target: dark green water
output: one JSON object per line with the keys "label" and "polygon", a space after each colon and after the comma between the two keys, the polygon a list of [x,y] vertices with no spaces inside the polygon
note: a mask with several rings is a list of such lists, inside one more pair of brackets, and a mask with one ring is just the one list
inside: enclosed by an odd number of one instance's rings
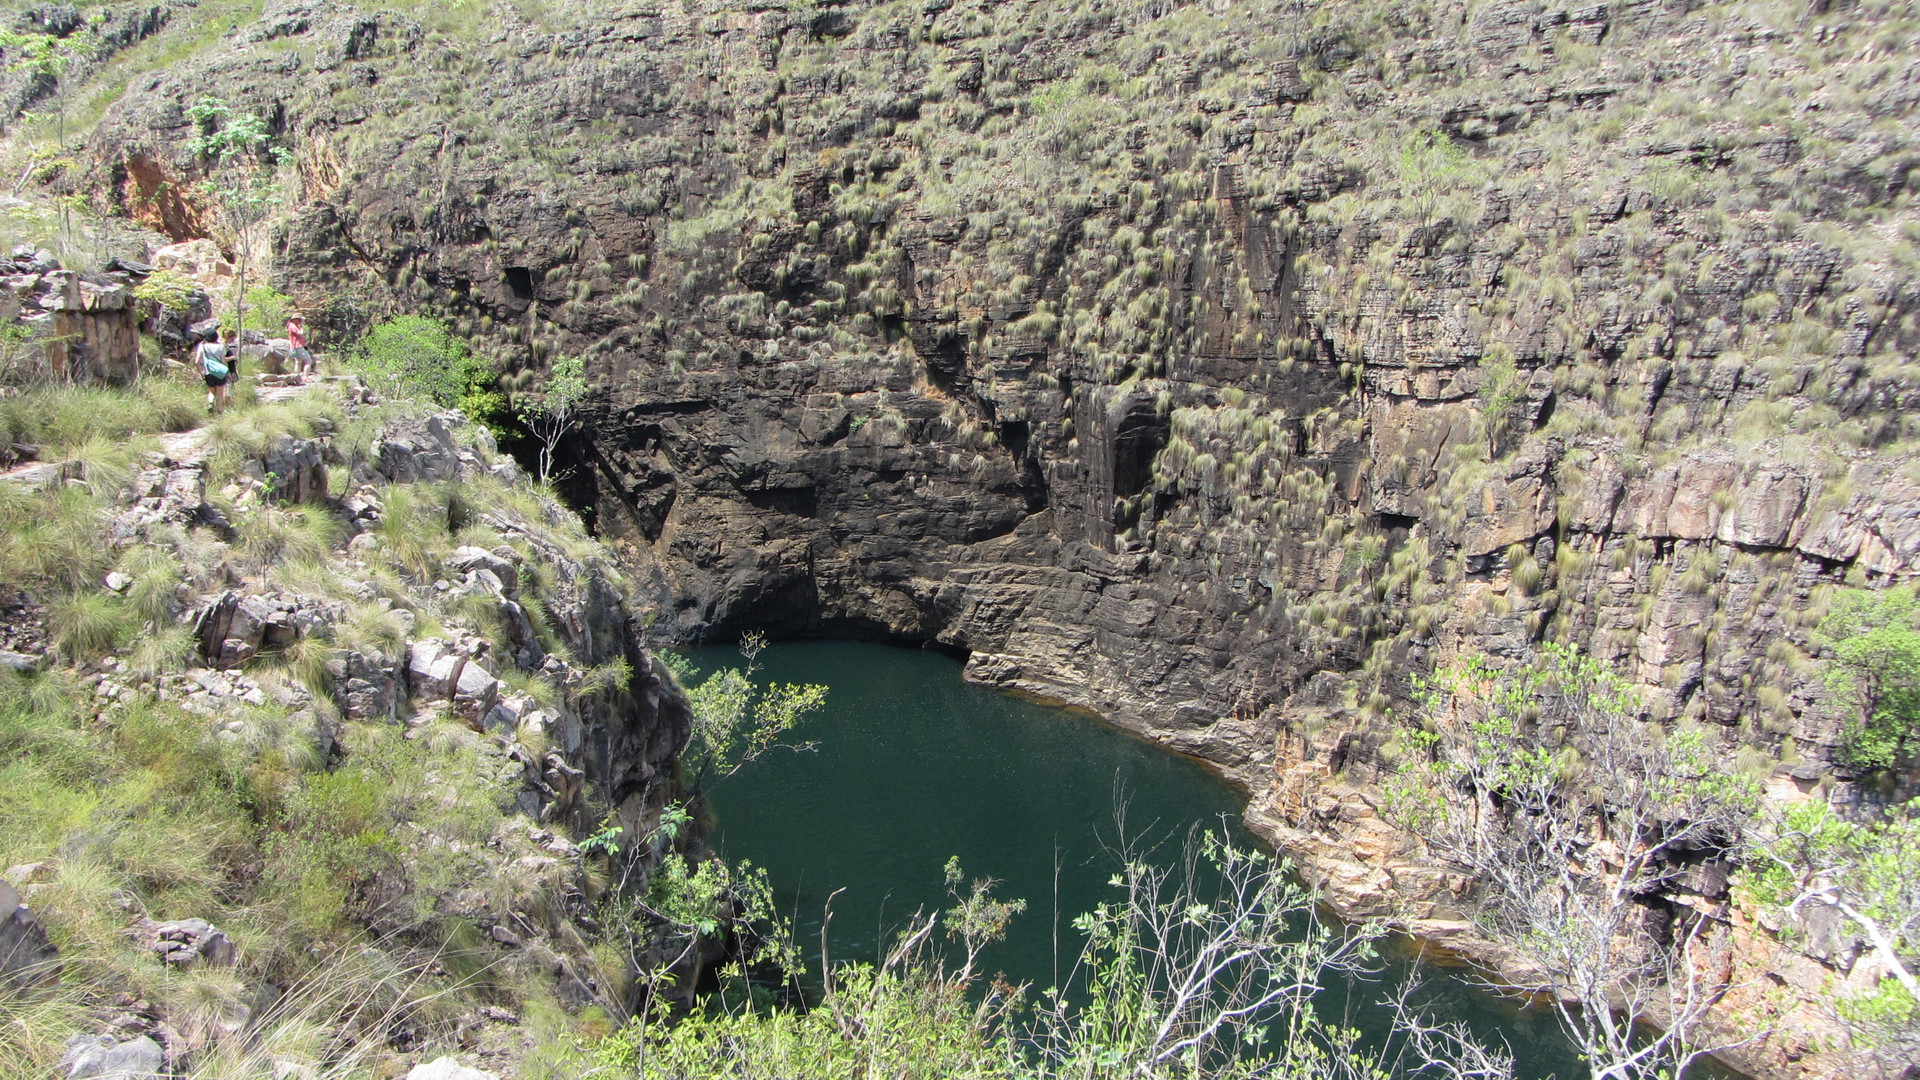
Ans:
{"label": "dark green water", "polygon": [[[822,907],[836,889],[830,948],[833,961],[870,960],[916,910],[949,907],[941,869],[955,855],[970,875],[1000,879],[999,896],[1029,901],[1005,942],[984,959],[985,969],[1044,989],[1069,971],[1081,945],[1070,919],[1117,894],[1106,885],[1115,865],[1103,844],[1114,840],[1116,792],[1126,793],[1128,833],[1182,836],[1196,822],[1219,830],[1223,814],[1236,840],[1251,843],[1239,828],[1240,795],[1196,763],[1153,747],[1090,717],[964,684],[959,661],[937,652],[860,642],[804,642],[775,645],[762,654],[760,680],[824,683],[831,688],[826,709],[808,719],[794,737],[818,743],[813,753],[774,753],[713,789],[720,852],[767,868],[816,978]],[[1576,1077],[1584,1072],[1549,1015],[1517,1006],[1430,967],[1421,1004],[1440,1019],[1468,1021],[1483,1038],[1504,1039],[1516,1052],[1522,1077]],[[1394,948],[1374,980],[1331,985],[1321,997],[1323,1010],[1377,1036],[1387,1030],[1387,1012],[1376,1004],[1405,976],[1410,949]],[[741,663],[731,647],[696,649],[691,657],[702,672]]]}

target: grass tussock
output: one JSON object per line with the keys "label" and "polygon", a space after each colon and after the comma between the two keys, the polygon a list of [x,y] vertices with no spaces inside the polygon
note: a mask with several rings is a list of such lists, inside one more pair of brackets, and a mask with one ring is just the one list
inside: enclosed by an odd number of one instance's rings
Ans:
{"label": "grass tussock", "polygon": [[189,430],[206,418],[200,389],[180,379],[154,377],[141,380],[129,388],[48,384],[35,385],[12,397],[0,399],[0,440],[42,445],[44,460],[60,460],[59,455],[92,441],[122,442],[132,435]]}

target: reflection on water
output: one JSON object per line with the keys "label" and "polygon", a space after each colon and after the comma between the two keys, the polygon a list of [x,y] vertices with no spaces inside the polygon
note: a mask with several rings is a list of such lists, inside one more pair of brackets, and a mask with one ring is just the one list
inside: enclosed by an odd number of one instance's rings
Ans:
{"label": "reflection on water", "polygon": [[[826,709],[809,718],[794,738],[818,743],[811,753],[774,753],[713,789],[719,828],[713,842],[728,858],[766,867],[816,977],[823,905],[836,889],[830,946],[833,961],[870,960],[915,911],[947,906],[942,867],[954,855],[970,875],[1000,880],[998,895],[1029,902],[1004,943],[982,957],[983,970],[1044,989],[1069,972],[1081,944],[1071,918],[1116,895],[1110,887],[1117,798],[1126,799],[1128,833],[1180,840],[1193,825],[1227,829],[1246,844],[1237,816],[1243,797],[1195,762],[1158,749],[1085,715],[1010,697],[962,682],[958,660],[930,651],[857,641],[776,644],[761,655],[761,680],[824,683],[831,688]],[[1521,1077],[1576,1077],[1583,1071],[1547,1011],[1525,1009],[1461,981],[1462,968],[1430,965],[1421,1005],[1441,1020],[1467,1020],[1483,1038],[1505,1039],[1517,1053]],[[1320,998],[1322,1010],[1378,1037],[1388,1024],[1379,1002],[1402,980],[1418,945],[1390,942],[1381,973],[1371,980],[1334,983]],[[703,672],[741,662],[731,648],[710,647],[691,654]]]}

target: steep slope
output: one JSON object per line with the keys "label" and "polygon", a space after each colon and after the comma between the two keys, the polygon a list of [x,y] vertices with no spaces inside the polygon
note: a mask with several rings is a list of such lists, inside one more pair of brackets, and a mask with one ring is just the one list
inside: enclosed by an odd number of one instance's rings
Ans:
{"label": "steep slope", "polygon": [[[457,414],[371,400],[354,379],[262,390],[267,401],[192,427],[198,393],[153,373],[139,392],[37,386],[5,405],[37,412],[51,434],[94,433],[76,447],[50,446],[51,482],[31,465],[0,476],[9,564],[0,673],[0,973],[8,1024],[0,1042],[0,1072],[22,1075],[121,1075],[91,1060],[104,1054],[170,1075],[392,1075],[455,1048],[516,1076],[534,1054],[566,1044],[581,1016],[620,1014],[645,920],[622,917],[609,870],[641,880],[669,846],[633,844],[625,863],[572,841],[605,829],[652,838],[691,726],[686,697],[646,648],[620,574],[570,513],[532,490],[483,429]],[[156,434],[121,419],[145,416],[176,430]]]}
{"label": "steep slope", "polygon": [[1307,855],[1348,911],[1392,910],[1457,927],[1449,898],[1373,815],[1370,789],[1396,758],[1411,678],[1454,654],[1525,658],[1541,639],[1569,641],[1633,675],[1655,717],[1719,724],[1744,748],[1736,763],[1781,790],[1873,800],[1835,753],[1839,728],[1811,634],[1835,585],[1906,580],[1920,551],[1911,421],[1919,396],[1912,9],[1898,4],[1499,3],[1386,5],[990,4],[451,4],[405,9],[275,3],[222,48],[133,86],[91,140],[98,197],[179,237],[203,231],[183,104],[211,92],[270,118],[298,155],[276,278],[343,334],[392,309],[438,312],[516,367],[585,354],[595,394],[574,491],[660,602],[659,629],[688,639],[741,629],[899,635],[967,648],[975,678],[1084,705],[1240,777],[1267,829]]}

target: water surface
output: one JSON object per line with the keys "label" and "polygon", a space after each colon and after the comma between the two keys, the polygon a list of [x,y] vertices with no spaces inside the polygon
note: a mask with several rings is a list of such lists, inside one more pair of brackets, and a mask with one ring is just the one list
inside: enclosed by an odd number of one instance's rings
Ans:
{"label": "water surface", "polygon": [[[775,752],[712,789],[718,827],[714,843],[728,858],[766,867],[816,979],[823,905],[834,891],[830,959],[871,961],[916,910],[950,907],[941,870],[953,855],[970,875],[999,879],[998,895],[1029,902],[1005,941],[982,959],[986,971],[1041,988],[1060,984],[1080,951],[1072,917],[1118,895],[1110,886],[1117,798],[1126,800],[1128,833],[1179,838],[1194,824],[1227,831],[1249,844],[1238,817],[1245,798],[1198,763],[1136,739],[1091,716],[1019,699],[962,682],[960,661],[933,651],[863,642],[800,642],[774,645],[761,654],[760,681],[823,683],[830,687],[827,707],[806,720],[793,738],[817,743],[810,753]],[[1518,1055],[1521,1077],[1574,1077],[1584,1073],[1551,1017],[1465,984],[1445,970],[1431,969],[1422,1004],[1441,1018],[1469,1021],[1483,1037],[1506,1038]],[[1389,1019],[1377,1003],[1405,976],[1407,949],[1390,949],[1385,971],[1371,981],[1335,983],[1321,997],[1322,1010],[1378,1037]],[[693,651],[696,668],[708,671],[742,662],[733,648],[716,646]]]}

